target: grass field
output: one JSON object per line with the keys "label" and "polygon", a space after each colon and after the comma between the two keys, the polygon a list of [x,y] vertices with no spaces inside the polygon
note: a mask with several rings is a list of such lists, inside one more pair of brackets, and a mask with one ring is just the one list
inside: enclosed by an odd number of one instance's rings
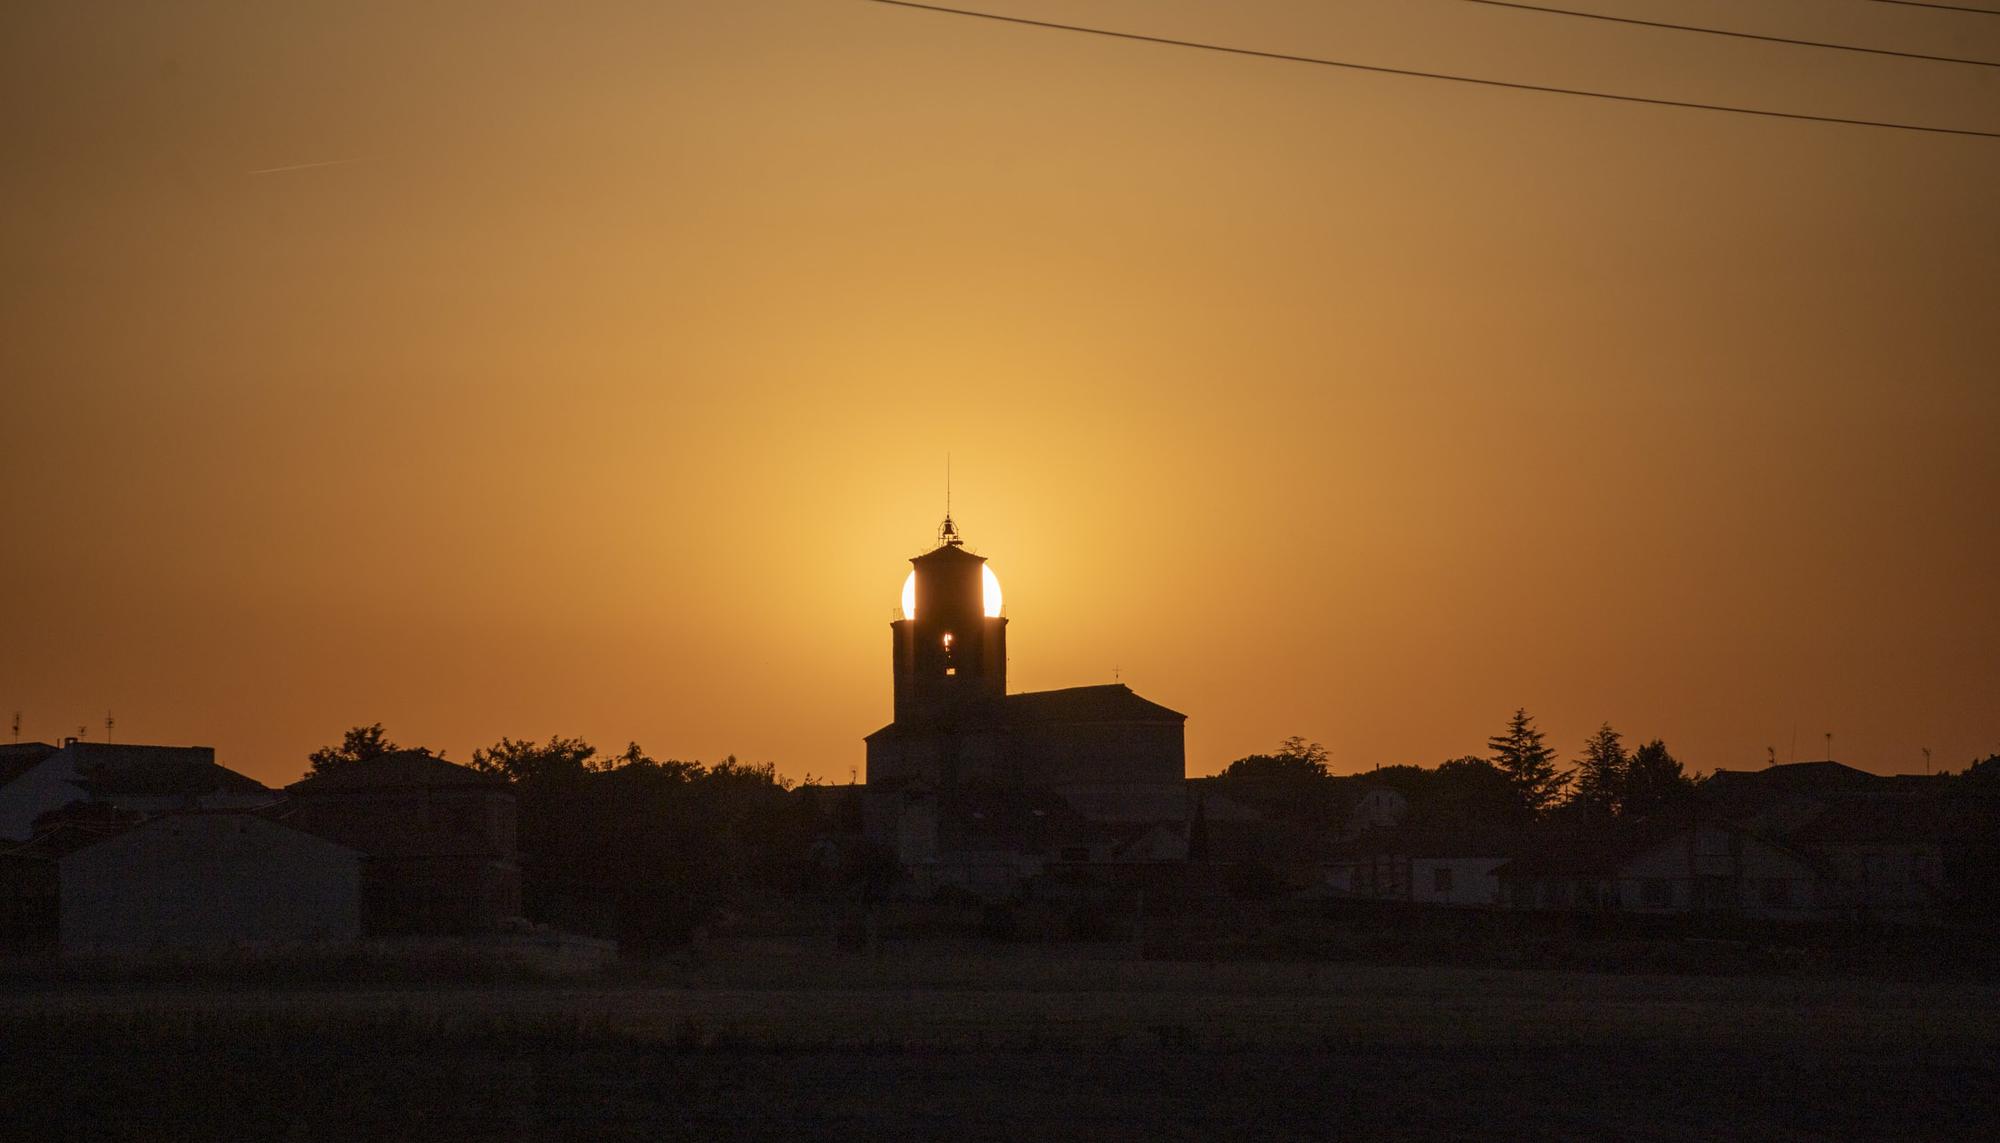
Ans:
{"label": "grass field", "polygon": [[1827,978],[1681,977],[1365,966],[1132,962],[1050,954],[859,957],[760,956],[742,951],[657,966],[622,984],[404,987],[18,986],[0,994],[8,1134],[36,1138],[579,1138],[583,1137],[1098,1138],[1336,1137],[1387,1138],[1973,1138],[2000,1130],[2000,986]]}

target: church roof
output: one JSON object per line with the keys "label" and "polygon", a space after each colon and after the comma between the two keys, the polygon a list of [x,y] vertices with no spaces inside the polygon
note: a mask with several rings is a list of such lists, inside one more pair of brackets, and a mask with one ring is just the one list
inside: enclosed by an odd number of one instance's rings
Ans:
{"label": "church roof", "polygon": [[[1036,725],[1102,722],[1163,722],[1185,721],[1186,715],[1140,697],[1123,683],[1011,694],[995,702],[989,701],[955,711],[951,719],[961,727],[994,730],[1006,725]],[[932,725],[929,716],[919,715],[906,723],[890,722],[865,737],[867,741],[898,736],[907,731],[920,731]]]}
{"label": "church roof", "polygon": [[1185,720],[1186,715],[1143,698],[1121,683],[1012,694],[1003,699],[1007,720],[1017,723],[1147,721]]}

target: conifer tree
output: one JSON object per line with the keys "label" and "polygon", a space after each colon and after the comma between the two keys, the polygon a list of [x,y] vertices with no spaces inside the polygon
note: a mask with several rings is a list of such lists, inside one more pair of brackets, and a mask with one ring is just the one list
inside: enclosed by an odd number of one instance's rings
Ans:
{"label": "conifer tree", "polygon": [[1620,795],[1625,786],[1629,761],[1620,735],[1606,722],[1586,741],[1575,770],[1576,780],[1568,802],[1571,807],[1591,817],[1609,817],[1619,812]]}
{"label": "conifer tree", "polygon": [[1684,802],[1692,793],[1693,783],[1678,760],[1673,757],[1661,740],[1655,739],[1634,751],[1627,766],[1620,799],[1620,814],[1627,816],[1645,816],[1672,808]]}
{"label": "conifer tree", "polygon": [[1488,739],[1492,763],[1506,773],[1524,808],[1538,814],[1548,810],[1568,782],[1568,772],[1557,770],[1554,751],[1546,744],[1544,735],[1523,708],[1519,708],[1511,718],[1506,732]]}

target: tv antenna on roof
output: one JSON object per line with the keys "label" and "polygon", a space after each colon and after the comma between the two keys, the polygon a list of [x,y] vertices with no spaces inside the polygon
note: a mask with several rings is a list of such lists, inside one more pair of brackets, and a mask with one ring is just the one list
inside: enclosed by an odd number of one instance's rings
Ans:
{"label": "tv antenna on roof", "polygon": [[1925,746],[1920,748],[1925,760],[1925,772],[1928,777],[1932,772],[1932,751],[1930,747]]}
{"label": "tv antenna on roof", "polygon": [[13,713],[12,724],[12,728],[13,740],[18,744],[21,728],[22,712],[17,710]]}
{"label": "tv antenna on roof", "polygon": [[113,732],[115,725],[115,720],[111,711],[108,708],[104,719],[105,733],[105,741],[110,742],[113,738]]}

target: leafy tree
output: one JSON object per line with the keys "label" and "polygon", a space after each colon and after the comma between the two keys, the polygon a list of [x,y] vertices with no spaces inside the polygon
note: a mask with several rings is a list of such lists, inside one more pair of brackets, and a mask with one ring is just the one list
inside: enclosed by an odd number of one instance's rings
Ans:
{"label": "leafy tree", "polygon": [[1993,754],[1968,766],[1959,776],[1963,780],[1976,785],[2000,785],[2000,754]]}
{"label": "leafy tree", "polygon": [[581,739],[551,736],[547,744],[539,746],[528,740],[515,740],[504,737],[492,747],[473,750],[470,766],[482,772],[501,775],[517,782],[535,782],[574,776],[611,769],[619,763],[616,759],[598,759],[596,748]]}
{"label": "leafy tree", "polygon": [[[309,755],[310,773],[318,774],[343,764],[366,760],[405,749],[387,739],[383,724],[378,723],[366,726],[355,726],[346,731],[339,746],[322,747]],[[407,748],[420,754],[431,754],[429,748]]]}
{"label": "leafy tree", "polygon": [[664,761],[656,760],[649,755],[635,742],[628,742],[628,746],[618,754],[607,759],[603,768],[609,770],[623,769],[630,767],[652,768],[675,780],[689,781],[703,773],[701,763],[669,759]]}
{"label": "leafy tree", "polygon": [[1330,777],[1327,748],[1316,742],[1309,743],[1301,737],[1293,736],[1285,739],[1276,753],[1249,755],[1231,762],[1222,773],[1223,777],[1301,780],[1322,779]]}
{"label": "leafy tree", "polygon": [[1661,740],[1654,739],[1633,752],[1627,766],[1618,801],[1619,815],[1626,817],[1645,817],[1683,803],[1693,790],[1694,784],[1684,771],[1682,764],[1671,755]]}
{"label": "leafy tree", "polygon": [[1506,732],[1489,738],[1490,762],[1507,775],[1523,808],[1538,815],[1553,804],[1568,781],[1568,774],[1557,769],[1554,751],[1546,745],[1544,733],[1536,727],[1524,708],[1519,708],[1511,718]]}
{"label": "leafy tree", "polygon": [[583,739],[553,736],[546,743],[506,738],[473,754],[475,768],[506,777],[516,789],[525,909],[530,917],[576,931],[613,937],[639,948],[675,945],[723,910],[797,888],[811,876],[811,844],[818,826],[809,800],[793,797],[771,764],[747,764],[730,757],[710,768],[698,762],[654,759],[634,742],[618,754],[604,755]]}
{"label": "leafy tree", "polygon": [[1428,803],[1413,806],[1413,815],[1418,814],[1441,827],[1467,835],[1480,836],[1516,830],[1526,824],[1527,815],[1509,774],[1486,759],[1469,756],[1444,761],[1432,772]]}
{"label": "leafy tree", "polygon": [[1574,811],[1592,818],[1609,818],[1617,813],[1626,782],[1630,761],[1622,743],[1622,737],[1607,722],[1585,741],[1582,754],[1577,758],[1576,780],[1567,804]]}
{"label": "leafy tree", "polygon": [[1320,744],[1295,736],[1285,739],[1276,753],[1247,755],[1232,762],[1215,778],[1220,790],[1233,799],[1257,807],[1269,816],[1319,829],[1337,829],[1347,820],[1351,799],[1329,771],[1327,750]]}
{"label": "leafy tree", "polygon": [[1513,784],[1511,777],[1489,760],[1475,756],[1465,756],[1442,762],[1435,770],[1434,790],[1438,796],[1455,802],[1482,803],[1498,808]]}

